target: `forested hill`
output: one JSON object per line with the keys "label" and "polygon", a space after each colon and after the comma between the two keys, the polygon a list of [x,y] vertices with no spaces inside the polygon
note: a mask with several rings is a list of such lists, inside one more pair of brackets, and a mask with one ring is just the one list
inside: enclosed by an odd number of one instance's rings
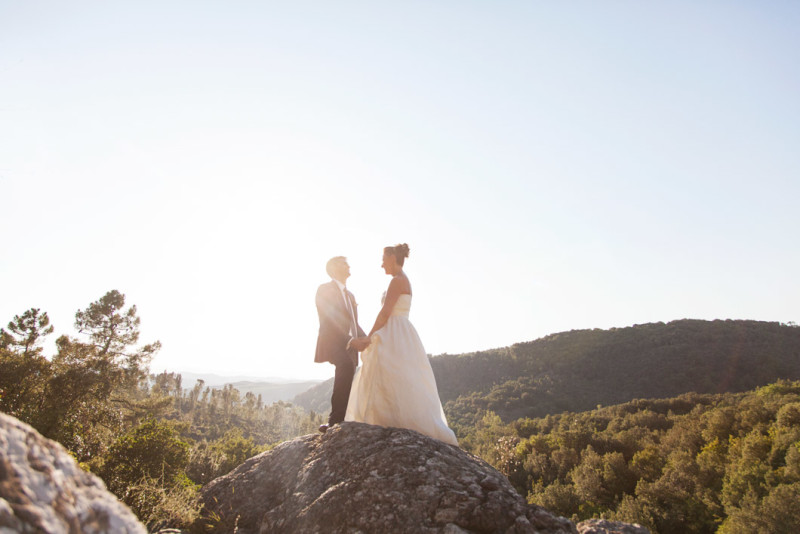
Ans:
{"label": "forested hill", "polygon": [[[800,380],[800,327],[768,322],[735,320],[679,320],[668,323],[656,323],[606,330],[578,330],[560,333],[509,347],[458,355],[440,355],[430,359],[448,418],[457,425],[472,425],[484,410],[491,410],[507,421],[523,417],[536,417],[568,411],[577,412],[625,402],[638,398],[669,398],[688,392],[715,393],[747,391],[781,379]],[[294,403],[319,412],[328,412],[332,380],[295,397]]]}
{"label": "forested hill", "polygon": [[489,409],[508,421],[522,417],[536,417],[568,411],[580,412],[604,405],[618,404],[638,398],[668,398],[688,392],[715,393],[747,391],[781,379],[800,380],[800,327],[768,322],[736,320],[717,321],[680,320],[667,323],[654,323],[621,328],[569,331],[505,348],[460,355],[444,355],[431,359],[440,393],[449,417],[462,424],[470,424],[478,413]]}
{"label": "forested hill", "polygon": [[505,425],[489,413],[460,440],[460,445],[500,469],[529,501],[577,522],[594,516],[642,524],[654,534],[800,533],[800,395],[800,382],[779,381],[746,393],[705,394],[688,393],[669,399],[638,400],[579,413],[568,412],[535,419],[521,419]]}

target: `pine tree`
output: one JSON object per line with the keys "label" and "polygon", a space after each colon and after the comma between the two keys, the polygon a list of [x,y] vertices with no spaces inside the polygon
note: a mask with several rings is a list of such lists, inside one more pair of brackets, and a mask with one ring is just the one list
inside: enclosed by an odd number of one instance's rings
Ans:
{"label": "pine tree", "polygon": [[44,337],[52,333],[54,329],[46,312],[41,313],[39,308],[31,308],[22,314],[22,316],[16,315],[7,326],[10,332],[0,328],[0,347],[8,349],[25,356],[40,354],[42,350],[40,345]]}

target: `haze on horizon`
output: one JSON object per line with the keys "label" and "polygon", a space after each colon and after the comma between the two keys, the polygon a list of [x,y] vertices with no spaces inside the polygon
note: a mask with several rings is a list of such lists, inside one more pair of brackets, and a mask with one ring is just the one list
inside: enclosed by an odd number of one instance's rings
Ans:
{"label": "haze on horizon", "polygon": [[163,342],[151,369],[236,375],[328,378],[334,367],[312,364],[317,327],[314,295],[329,256],[347,255],[363,328],[370,329],[389,279],[380,270],[381,247],[405,241],[412,247],[406,270],[415,289],[411,317],[429,353],[459,353],[504,346],[571,329],[616,327],[686,318],[800,322],[800,209],[800,34],[800,5],[792,2],[548,3],[256,3],[137,2],[120,5],[88,2],[0,2],[0,229],[0,325],[33,306],[47,311],[56,330],[44,350],[52,355],[58,334],[74,335],[74,314],[113,288],[123,292],[142,318],[142,342]]}

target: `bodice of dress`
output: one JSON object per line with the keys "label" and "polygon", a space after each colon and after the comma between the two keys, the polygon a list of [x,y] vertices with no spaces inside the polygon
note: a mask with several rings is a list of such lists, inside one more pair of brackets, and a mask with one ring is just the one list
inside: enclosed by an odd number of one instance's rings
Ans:
{"label": "bodice of dress", "polygon": [[407,294],[403,294],[399,296],[399,297],[392,311],[391,316],[399,316],[408,317],[409,315],[411,304],[411,295]]}

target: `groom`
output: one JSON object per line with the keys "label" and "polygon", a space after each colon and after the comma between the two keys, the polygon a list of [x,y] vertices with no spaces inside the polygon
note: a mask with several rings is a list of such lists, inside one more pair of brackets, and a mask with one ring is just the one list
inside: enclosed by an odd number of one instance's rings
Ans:
{"label": "groom", "polygon": [[358,351],[348,345],[351,340],[365,335],[358,322],[355,298],[346,288],[346,281],[350,274],[350,268],[345,257],[338,256],[327,261],[326,270],[332,281],[319,286],[316,296],[316,305],[319,317],[319,333],[316,348],[315,362],[331,362],[335,367],[335,374],[331,405],[331,412],[327,423],[320,426],[319,430],[324,433],[330,427],[344,420],[353,379],[358,362]]}

